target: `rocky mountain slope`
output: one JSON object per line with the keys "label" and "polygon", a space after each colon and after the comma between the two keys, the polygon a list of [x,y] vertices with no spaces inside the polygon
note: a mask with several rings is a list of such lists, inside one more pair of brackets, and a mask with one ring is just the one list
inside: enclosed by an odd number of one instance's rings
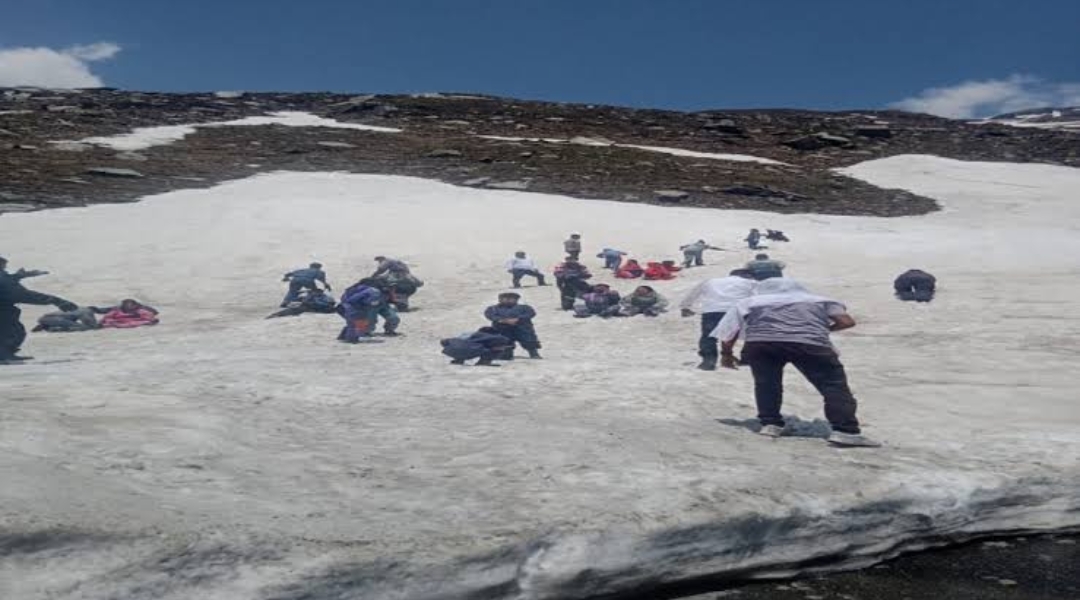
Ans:
{"label": "rocky mountain slope", "polygon": [[[1080,166],[1080,139],[1076,132],[1014,127],[996,123],[975,124],[895,111],[819,112],[796,110],[717,110],[692,113],[536,102],[461,94],[429,94],[412,96],[266,93],[168,94],[101,89],[72,91],[9,89],[0,92],[0,212],[136,200],[143,195],[188,187],[198,187],[269,171],[334,171],[410,175],[462,185],[526,190],[622,201],[786,212],[897,216],[925,213],[937,209],[933,200],[898,190],[886,190],[834,173],[832,169],[896,154],[932,154],[966,160],[1036,162]],[[176,142],[128,152],[87,143],[56,143],[127,133],[136,128],[219,122],[267,114],[276,111],[301,111],[342,122],[401,129],[394,132],[270,125],[202,128]],[[738,161],[699,155],[694,152],[745,155]]]}

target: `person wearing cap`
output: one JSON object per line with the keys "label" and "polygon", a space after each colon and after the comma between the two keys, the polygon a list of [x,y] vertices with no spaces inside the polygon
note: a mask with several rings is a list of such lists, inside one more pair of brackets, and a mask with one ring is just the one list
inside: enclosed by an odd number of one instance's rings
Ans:
{"label": "person wearing cap", "polygon": [[[491,322],[495,332],[522,346],[528,353],[531,359],[541,359],[539,352],[541,345],[536,333],[532,320],[537,314],[532,307],[525,304],[519,304],[520,294],[513,292],[506,292],[498,295],[498,303],[487,308],[484,314],[485,318]],[[500,355],[500,360],[513,360],[514,343]]]}
{"label": "person wearing cap", "polygon": [[332,291],[331,287],[326,281],[326,274],[322,269],[323,265],[317,262],[313,262],[306,268],[296,270],[285,274],[282,280],[289,283],[289,290],[280,304],[280,308],[286,308],[292,303],[297,301],[302,290],[314,290],[319,289],[316,282],[321,282],[325,287],[325,291]]}
{"label": "person wearing cap", "polygon": [[568,239],[564,241],[564,249],[568,257],[574,258],[575,260],[579,258],[582,250],[581,239],[581,235],[577,233],[572,233]]}
{"label": "person wearing cap", "polygon": [[522,251],[516,251],[514,256],[507,260],[505,267],[512,277],[512,286],[515,288],[521,288],[521,279],[525,276],[536,277],[539,286],[546,286],[545,276],[538,268],[533,259],[527,257],[526,252]]}
{"label": "person wearing cap", "polygon": [[9,364],[30,358],[18,356],[18,352],[27,335],[26,330],[20,321],[21,311],[17,304],[54,305],[62,311],[74,311],[79,307],[73,303],[58,297],[28,290],[21,284],[21,280],[32,276],[25,269],[13,274],[7,272],[8,261],[0,256],[0,364]]}
{"label": "person wearing cap", "polygon": [[695,286],[680,302],[681,316],[692,317],[697,309],[701,314],[701,327],[698,348],[702,361],[697,367],[702,370],[715,371],[719,360],[719,351],[716,339],[711,335],[725,315],[738,302],[751,296],[756,286],[751,273],[745,269],[737,269],[730,272],[728,277],[708,279]]}
{"label": "person wearing cap", "polygon": [[770,259],[769,255],[764,253],[760,253],[755,256],[755,259],[746,263],[745,269],[751,272],[753,278],[758,281],[763,281],[767,279],[783,277],[783,270],[786,266],[784,262],[776,260]]}
{"label": "person wearing cap", "polygon": [[722,342],[721,366],[731,369],[739,368],[733,351],[740,334],[745,340],[742,353],[742,363],[750,366],[754,381],[754,392],[762,436],[779,437],[785,434],[785,421],[781,413],[783,397],[783,372],[787,364],[793,364],[824,398],[824,413],[833,430],[827,441],[841,446],[876,446],[880,444],[862,436],[859,422],[856,416],[857,402],[849,387],[845,370],[830,339],[830,333],[851,328],[857,325],[841,302],[812,294],[796,281],[785,278],[772,278],[758,284],[753,296],[738,302],[725,315],[712,335]]}

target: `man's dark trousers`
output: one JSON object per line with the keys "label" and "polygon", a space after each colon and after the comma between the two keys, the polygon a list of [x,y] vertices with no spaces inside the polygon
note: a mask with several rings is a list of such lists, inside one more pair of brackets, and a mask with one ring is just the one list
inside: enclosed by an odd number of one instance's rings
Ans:
{"label": "man's dark trousers", "polygon": [[726,313],[720,312],[710,312],[701,314],[701,332],[699,342],[699,355],[704,359],[710,358],[715,359],[719,357],[718,344],[717,340],[710,335],[716,328]]}
{"label": "man's dark trousers", "polygon": [[857,402],[849,388],[845,372],[836,352],[828,347],[788,342],[747,342],[743,348],[742,361],[750,365],[755,383],[755,395],[758,411],[758,418],[762,425],[785,426],[781,412],[783,393],[783,370],[787,363],[793,364],[822,395],[824,399],[826,417],[834,430],[854,434],[860,433],[859,423],[856,417]]}

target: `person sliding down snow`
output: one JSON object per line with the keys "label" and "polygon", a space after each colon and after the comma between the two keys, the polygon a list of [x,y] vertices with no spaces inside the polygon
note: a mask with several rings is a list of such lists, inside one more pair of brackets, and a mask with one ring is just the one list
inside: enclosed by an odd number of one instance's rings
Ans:
{"label": "person sliding down snow", "polygon": [[[534,328],[532,321],[536,314],[534,309],[527,305],[519,304],[520,295],[513,292],[508,292],[498,295],[498,304],[488,307],[483,315],[489,320],[497,333],[520,345],[529,353],[529,357],[535,359],[542,358],[539,353],[541,346]],[[513,360],[514,347],[513,344],[500,355],[499,360]]]}
{"label": "person sliding down snow", "polygon": [[618,316],[620,309],[620,297],[619,293],[606,284],[601,283],[594,286],[590,292],[584,293],[574,306],[575,318],[585,318],[595,315],[605,318]]}
{"label": "person sliding down snow", "polygon": [[508,350],[513,351],[514,342],[508,338],[499,334],[495,327],[481,327],[477,332],[463,334],[457,337],[444,339],[440,342],[443,348],[442,353],[452,359],[451,364],[464,365],[466,360],[479,359],[475,364],[479,366],[499,367],[492,362]]}
{"label": "person sliding down snow", "polygon": [[556,284],[560,292],[561,306],[562,310],[572,310],[577,299],[592,288],[586,281],[592,277],[587,268],[579,263],[576,258],[568,257],[565,261],[555,267],[554,272],[556,279]]}
{"label": "person sliding down snow", "polygon": [[790,242],[789,238],[780,230],[776,230],[766,229],[766,237],[768,240],[777,241]]}
{"label": "person sliding down snow", "polygon": [[802,285],[790,279],[772,278],[759,283],[754,295],[737,303],[724,317],[712,335],[722,342],[721,364],[726,368],[738,369],[733,350],[741,332],[745,338],[741,362],[749,365],[753,376],[758,418],[762,426],[761,434],[772,437],[783,436],[785,424],[781,411],[783,390],[783,369],[791,362],[823,396],[826,416],[833,430],[828,442],[846,446],[875,446],[880,445],[862,436],[856,414],[856,400],[849,388],[845,371],[830,340],[830,332],[855,327],[855,322],[841,303],[809,293]]}
{"label": "person sliding down snow", "polygon": [[668,303],[666,299],[649,286],[639,286],[631,295],[624,297],[621,301],[621,315],[629,317],[639,315],[655,317],[666,311]]}
{"label": "person sliding down snow", "polygon": [[79,307],[75,304],[61,298],[29,290],[22,286],[21,280],[33,275],[23,269],[13,275],[6,271],[8,261],[0,256],[0,364],[10,364],[29,359],[31,357],[22,357],[17,354],[27,335],[25,327],[20,322],[21,311],[17,304],[54,305],[62,311],[73,311]]}
{"label": "person sliding down snow", "polygon": [[749,271],[754,279],[761,281],[772,278],[778,278],[783,277],[783,270],[786,266],[784,262],[771,259],[767,254],[762,253],[756,255],[754,260],[747,262],[744,268]]}
{"label": "person sliding down snow", "polygon": [[704,251],[709,250],[724,250],[721,248],[712,246],[708,244],[703,240],[699,240],[693,243],[681,246],[680,249],[683,253],[684,258],[683,263],[683,267],[688,268],[692,266],[704,266],[703,255]]}
{"label": "person sliding down snow", "polygon": [[126,329],[157,325],[159,321],[157,312],[149,310],[133,299],[124,299],[119,306],[108,311],[102,318],[100,324],[100,328],[115,328]]}
{"label": "person sliding down snow", "polygon": [[291,303],[296,301],[301,291],[306,289],[311,290],[319,289],[316,282],[321,282],[327,291],[331,291],[331,287],[326,281],[326,275],[322,268],[322,264],[313,261],[308,268],[295,270],[284,275],[283,280],[289,282],[289,290],[280,305],[281,308],[285,308]]}
{"label": "person sliding down snow", "polygon": [[604,248],[601,252],[597,254],[597,258],[602,258],[604,261],[604,268],[610,270],[617,271],[622,261],[622,257],[627,255],[627,253],[616,249],[608,248]]}
{"label": "person sliding down snow", "polygon": [[894,282],[894,287],[897,298],[906,301],[929,302],[933,299],[936,287],[936,278],[927,272],[917,269],[911,269],[900,275]]}
{"label": "person sliding down snow", "polygon": [[331,295],[320,289],[314,290],[306,290],[302,292],[296,301],[292,302],[285,308],[266,317],[267,319],[291,316],[298,316],[301,314],[310,312],[327,314],[335,312],[336,306],[334,298]]}
{"label": "person sliding down snow", "polygon": [[628,259],[616,272],[616,278],[625,279],[641,278],[644,274],[644,268],[634,259]]}
{"label": "person sliding down snow", "polygon": [[521,288],[521,279],[525,276],[536,277],[539,286],[546,286],[545,277],[540,271],[533,260],[527,257],[525,251],[518,251],[505,263],[505,267],[512,276],[512,286],[515,288]]}

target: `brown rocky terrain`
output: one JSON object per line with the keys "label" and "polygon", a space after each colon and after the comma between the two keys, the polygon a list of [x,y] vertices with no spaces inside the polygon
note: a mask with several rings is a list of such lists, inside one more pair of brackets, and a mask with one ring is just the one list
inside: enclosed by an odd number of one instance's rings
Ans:
{"label": "brown rocky terrain", "polygon": [[[685,206],[835,214],[894,216],[921,214],[937,209],[933,200],[898,190],[887,190],[832,173],[832,169],[890,155],[920,153],[966,160],[1041,162],[1080,166],[1080,133],[979,124],[893,111],[819,112],[796,110],[718,110],[693,113],[526,101],[469,95],[433,94],[414,96],[261,93],[255,94],[164,94],[99,89],[68,92],[10,89],[0,91],[0,212],[125,201],[178,188],[199,187],[273,170],[340,171],[418,176],[463,185],[498,187],[631,202],[673,203]],[[400,128],[401,133],[274,125],[204,128],[176,143],[123,153],[106,147],[54,142],[130,132],[133,128],[224,121],[278,111],[303,111],[339,121]],[[672,155],[613,145],[608,142],[708,152],[752,155],[784,164],[764,164]],[[492,140],[480,136],[528,138],[519,140]],[[553,144],[549,138],[579,142]]]}

